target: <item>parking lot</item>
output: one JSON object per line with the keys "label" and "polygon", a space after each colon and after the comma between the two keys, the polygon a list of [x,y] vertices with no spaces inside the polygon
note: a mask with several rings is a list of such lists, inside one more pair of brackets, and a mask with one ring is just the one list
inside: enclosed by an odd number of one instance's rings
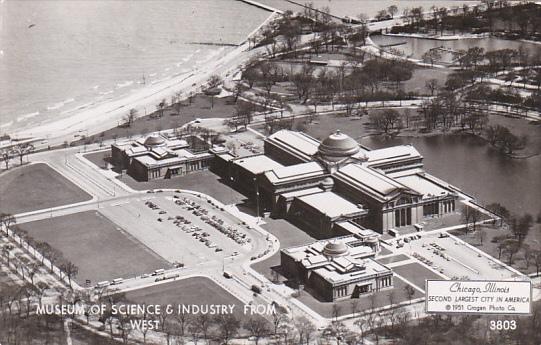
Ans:
{"label": "parking lot", "polygon": [[400,245],[394,244],[393,250],[397,253],[403,253],[407,254],[444,275],[450,278],[485,279],[508,279],[516,276],[517,274],[489,257],[481,254],[463,242],[451,237],[444,233],[443,235],[437,234],[424,234],[413,239],[408,239]]}
{"label": "parking lot", "polygon": [[255,250],[261,242],[261,238],[257,239],[256,233],[234,217],[203,199],[184,193],[177,193],[169,195],[157,193],[116,204],[111,204],[100,211],[152,250],[173,264],[177,263],[192,267],[196,265],[213,263],[221,265],[226,258],[249,256],[251,252]]}

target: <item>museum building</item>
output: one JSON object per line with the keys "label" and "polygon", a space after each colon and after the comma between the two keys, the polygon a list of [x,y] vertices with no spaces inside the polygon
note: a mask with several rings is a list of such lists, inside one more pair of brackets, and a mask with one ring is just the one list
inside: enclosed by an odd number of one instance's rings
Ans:
{"label": "museum building", "polygon": [[177,175],[184,175],[196,171],[207,170],[211,161],[214,157],[215,153],[222,152],[217,148],[209,148],[209,145],[196,136],[189,136],[184,139],[180,139],[176,137],[169,137],[165,134],[154,134],[134,140],[127,140],[114,143],[111,146],[112,163],[117,167],[125,171],[136,180],[141,181],[147,181],[162,178],[170,178]]}
{"label": "museum building", "polygon": [[[373,246],[369,244],[379,242],[378,235],[372,231],[368,230],[371,234],[365,233],[365,238],[353,235],[338,237],[331,240],[323,240],[314,242],[310,244],[281,249],[281,267],[285,276],[304,286],[312,293],[327,301],[334,301],[351,298],[357,298],[363,294],[379,291],[393,286],[393,273],[390,268],[374,260],[376,254],[379,250],[379,246]],[[369,243],[365,242],[369,238]]]}
{"label": "museum building", "polygon": [[423,171],[423,158],[412,145],[403,145],[374,150],[361,146],[353,139],[340,131],[336,131],[320,142],[305,133],[286,130],[281,130],[267,137],[264,142],[264,154],[238,158],[227,152],[217,154],[213,163],[213,170],[248,196],[256,200],[258,209],[275,217],[282,217],[305,228],[313,235],[319,238],[328,238],[346,233],[336,224],[346,222],[358,225],[359,229],[370,228],[383,233],[391,230],[398,234],[403,227],[421,227],[424,220],[453,213],[459,196],[457,188]]}

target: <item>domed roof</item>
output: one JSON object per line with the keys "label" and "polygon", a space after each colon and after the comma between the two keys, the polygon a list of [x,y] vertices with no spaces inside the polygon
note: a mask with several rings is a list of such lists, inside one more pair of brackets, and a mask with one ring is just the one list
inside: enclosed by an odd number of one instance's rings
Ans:
{"label": "domed roof", "polygon": [[321,181],[321,185],[324,186],[333,186],[334,184],[334,180],[330,177],[326,177],[325,179]]}
{"label": "domed roof", "polygon": [[145,139],[144,144],[146,146],[159,146],[165,144],[165,140],[163,137],[156,135],[150,135]]}
{"label": "domed roof", "polygon": [[322,157],[328,160],[333,161],[338,161],[342,159],[353,155],[360,150],[359,144],[353,139],[347,135],[338,130],[334,133],[333,133],[323,140],[319,146],[318,151]]}
{"label": "domed roof", "polygon": [[348,253],[348,249],[347,245],[340,241],[329,241],[325,246],[323,250],[323,254],[329,256],[340,256]]}

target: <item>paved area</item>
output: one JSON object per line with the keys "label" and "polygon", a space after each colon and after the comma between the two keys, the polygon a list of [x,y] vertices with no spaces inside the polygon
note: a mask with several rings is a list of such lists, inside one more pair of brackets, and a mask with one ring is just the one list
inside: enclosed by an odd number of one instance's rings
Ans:
{"label": "paved area", "polygon": [[452,236],[448,237],[440,238],[438,234],[430,234],[424,234],[421,239],[414,240],[407,243],[401,248],[393,248],[394,253],[406,254],[412,257],[416,256],[420,261],[424,261],[426,265],[450,278],[487,279],[509,279],[517,276],[517,272],[510,269],[493,258],[476,250],[472,247]]}

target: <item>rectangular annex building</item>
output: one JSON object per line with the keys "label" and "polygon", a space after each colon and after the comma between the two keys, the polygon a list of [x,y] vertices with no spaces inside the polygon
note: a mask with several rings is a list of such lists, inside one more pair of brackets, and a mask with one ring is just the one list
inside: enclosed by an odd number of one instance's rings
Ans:
{"label": "rectangular annex building", "polygon": [[364,294],[393,287],[393,271],[386,266],[375,261],[376,249],[369,246],[355,235],[350,235],[327,240],[322,240],[306,245],[292,247],[281,250],[281,268],[286,276],[306,286],[311,292],[326,301],[334,301],[358,297]]}
{"label": "rectangular annex building", "polygon": [[135,140],[128,140],[115,143],[111,145],[112,157],[112,163],[118,168],[122,170],[126,170],[128,174],[138,181],[147,181],[162,178],[170,178],[177,175],[185,175],[194,171],[207,170],[215,155],[209,150],[210,146],[202,139],[195,136],[191,136],[181,139],[174,137],[169,137],[164,134],[154,134],[149,136],[140,138]]}

